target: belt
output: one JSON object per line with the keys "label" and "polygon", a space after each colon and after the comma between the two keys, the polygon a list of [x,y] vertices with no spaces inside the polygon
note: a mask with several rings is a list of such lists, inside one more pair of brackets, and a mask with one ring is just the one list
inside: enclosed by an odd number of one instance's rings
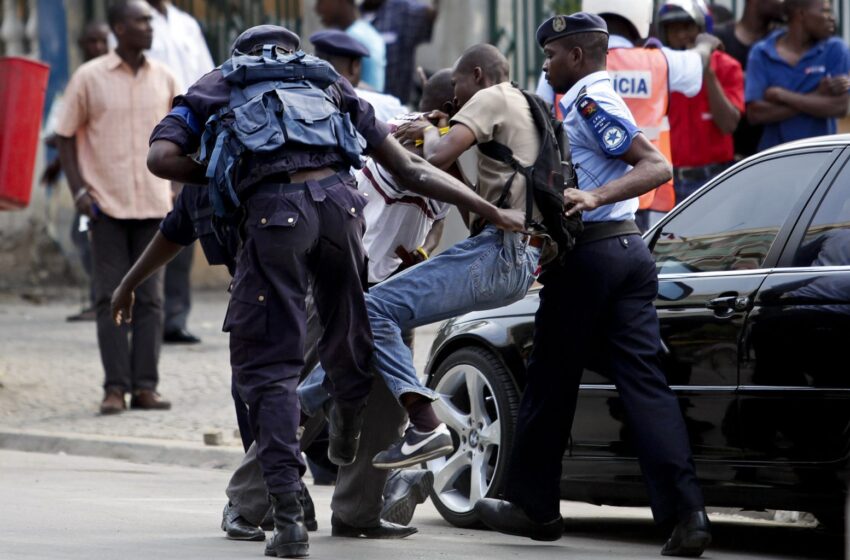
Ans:
{"label": "belt", "polygon": [[[352,180],[351,174],[347,172],[337,172],[323,178],[317,180],[311,179],[307,179],[302,182],[288,182],[284,181],[268,182],[263,182],[258,184],[252,188],[252,194],[259,193],[271,193],[305,187],[310,183],[314,183],[319,187],[323,188],[338,184],[347,180]],[[298,173],[294,176],[298,177]]]}
{"label": "belt", "polygon": [[528,246],[533,247],[540,249],[544,246],[545,241],[544,237],[540,236],[531,236],[527,243]]}
{"label": "belt", "polygon": [[584,222],[584,229],[577,239],[577,244],[582,245],[614,237],[618,237],[624,235],[640,235],[640,231],[633,220],[618,221]]}
{"label": "belt", "polygon": [[682,181],[702,181],[712,178],[732,165],[735,162],[726,162],[724,163],[718,163],[695,167],[676,167],[673,171],[675,179]]}

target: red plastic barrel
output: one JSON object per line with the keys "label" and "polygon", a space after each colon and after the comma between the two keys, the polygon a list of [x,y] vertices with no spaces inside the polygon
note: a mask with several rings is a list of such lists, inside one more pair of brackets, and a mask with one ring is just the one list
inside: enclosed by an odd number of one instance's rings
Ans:
{"label": "red plastic barrel", "polygon": [[49,66],[31,59],[8,57],[0,57],[0,210],[24,208],[29,204],[42,115],[49,72]]}

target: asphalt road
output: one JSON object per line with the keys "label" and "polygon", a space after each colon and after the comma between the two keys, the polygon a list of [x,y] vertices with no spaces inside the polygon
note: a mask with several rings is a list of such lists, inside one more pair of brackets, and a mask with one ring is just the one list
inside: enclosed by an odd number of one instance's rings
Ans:
{"label": "asphalt road", "polygon": [[[219,529],[224,497],[223,490],[229,473],[223,471],[131,463],[110,459],[0,451],[0,560],[37,559],[111,559],[134,560],[262,558],[264,544],[227,541]],[[311,487],[319,516],[320,531],[311,535],[311,558],[340,560],[347,559],[396,560],[485,558],[490,559],[658,559],[663,537],[655,532],[646,509],[604,508],[562,501],[562,513],[567,520],[564,538],[554,543],[539,543],[484,531],[448,527],[429,503],[419,508],[413,521],[420,533],[402,541],[372,541],[331,538],[329,528],[330,487]],[[703,557],[711,559],[773,559],[842,558],[842,541],[811,528],[748,520],[731,516],[717,516],[714,521],[716,545]]]}

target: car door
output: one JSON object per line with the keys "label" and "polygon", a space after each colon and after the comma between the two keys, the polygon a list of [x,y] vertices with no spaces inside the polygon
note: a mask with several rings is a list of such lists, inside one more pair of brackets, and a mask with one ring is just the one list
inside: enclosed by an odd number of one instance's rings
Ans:
{"label": "car door", "polygon": [[845,157],[826,180],[801,217],[776,268],[767,278],[755,302],[755,306],[747,322],[743,346],[740,397],[740,440],[745,459],[758,471],[760,481],[770,480],[772,484],[791,485],[806,483],[808,489],[836,484],[837,469],[818,467],[846,464],[850,446],[850,368],[847,364],[847,347],[850,342],[850,157]]}
{"label": "car door", "polygon": [[[736,440],[736,393],[738,385],[739,346],[747,314],[773,263],[775,263],[797,213],[834,157],[831,150],[773,154],[737,167],[675,209],[647,236],[659,273],[659,292],[656,304],[660,321],[663,346],[662,364],[665,375],[679,397],[695,458],[715,462],[738,459],[741,452]],[[571,457],[635,457],[617,392],[602,372],[586,371],[584,377],[572,436]],[[619,468],[637,471],[635,462],[623,462]]]}

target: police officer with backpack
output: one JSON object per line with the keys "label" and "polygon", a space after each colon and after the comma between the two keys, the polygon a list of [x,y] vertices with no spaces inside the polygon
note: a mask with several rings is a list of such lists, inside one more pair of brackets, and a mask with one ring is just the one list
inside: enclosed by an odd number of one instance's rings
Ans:
{"label": "police officer with backpack", "polygon": [[424,195],[444,200],[483,215],[495,225],[510,230],[523,229],[523,213],[495,208],[454,179],[403,149],[388,133],[386,126],[375,119],[373,111],[328,64],[299,50],[299,37],[281,26],[263,25],[246,30],[236,40],[231,58],[190,87],[187,93],[176,98],[172,110],[152,132],[148,168],[160,177],[191,184],[209,183],[209,194],[215,210],[213,223],[219,231],[236,227],[242,238],[224,330],[231,334],[231,361],[239,394],[247,404],[264,477],[273,504],[275,533],[265,549],[268,556],[301,557],[309,553],[300,495],[303,464],[296,435],[300,415],[295,390],[302,364],[305,323],[304,301],[309,277],[324,331],[319,350],[334,401],[329,416],[329,456],[336,464],[350,464],[356,455],[364,402],[373,380],[368,368],[373,343],[364,304],[365,257],[361,241],[364,224],[361,212],[366,200],[356,192],[349,168],[361,166],[360,154],[367,152],[410,187]]}
{"label": "police officer with backpack", "polygon": [[535,318],[534,346],[527,367],[527,382],[521,402],[504,491],[505,500],[483,499],[474,506],[481,520],[495,530],[539,540],[558,540],[563,533],[563,521],[559,513],[561,462],[568,443],[582,370],[599,356],[602,368],[618,388],[635,441],[656,522],[674,529],[661,554],[698,557],[710,540],[710,531],[678,402],[659,367],[660,335],[654,300],[658,289],[655,264],[633,221],[639,196],[670,179],[671,169],[664,157],[638,129],[622,98],[615,92],[606,69],[608,34],[606,23],[597,15],[580,13],[553,17],[538,27],[537,39],[545,54],[544,72],[556,91],[565,94],[561,102],[580,189],[566,189],[564,196],[568,214],[582,211],[585,230],[565,259],[546,268],[541,277],[540,305]]}

